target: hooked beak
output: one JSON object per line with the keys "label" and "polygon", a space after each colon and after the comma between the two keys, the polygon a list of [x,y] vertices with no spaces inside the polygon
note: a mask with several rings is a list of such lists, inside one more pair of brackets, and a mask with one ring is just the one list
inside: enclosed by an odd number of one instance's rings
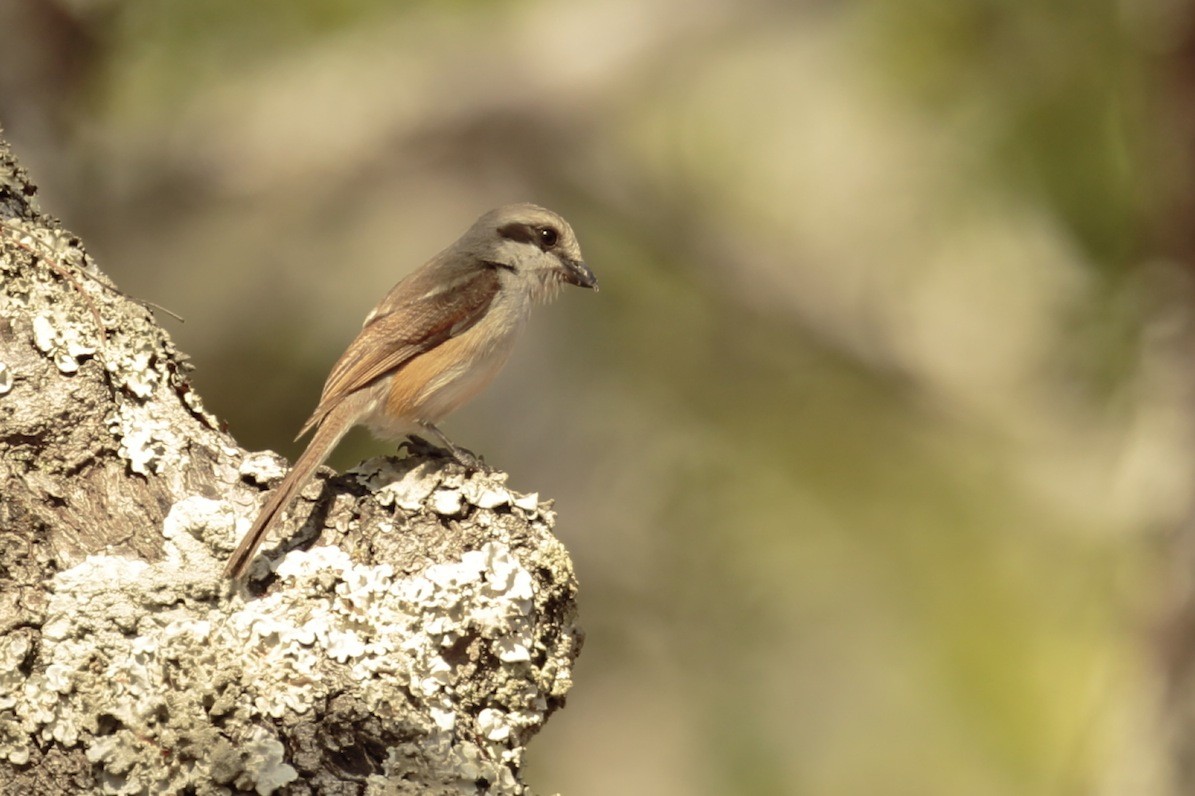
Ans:
{"label": "hooked beak", "polygon": [[562,258],[563,272],[563,277],[566,282],[581,287],[589,288],[597,292],[598,288],[597,278],[583,261]]}

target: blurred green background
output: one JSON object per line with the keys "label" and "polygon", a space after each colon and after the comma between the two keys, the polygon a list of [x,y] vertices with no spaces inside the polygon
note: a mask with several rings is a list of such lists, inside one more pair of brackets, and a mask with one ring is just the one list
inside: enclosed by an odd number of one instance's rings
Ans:
{"label": "blurred green background", "polygon": [[[1192,793],[1192,563],[1193,387],[1195,43],[1188,0],[845,0],[841,2],[630,0],[404,3],[363,0],[1,0],[0,122],[43,197],[124,289],[187,318],[165,324],[195,364],[198,389],[243,445],[297,454],[291,438],[315,403],[327,370],[381,294],[493,205],[528,199],[570,218],[603,290],[569,292],[537,314],[508,368],[488,392],[444,424],[452,437],[512,474],[512,486],[557,499],[560,535],[576,559],[587,640],[568,705],[531,744],[526,778],[539,793],[594,794],[1004,795]],[[359,433],[340,448],[332,464],[343,468],[386,447]]]}

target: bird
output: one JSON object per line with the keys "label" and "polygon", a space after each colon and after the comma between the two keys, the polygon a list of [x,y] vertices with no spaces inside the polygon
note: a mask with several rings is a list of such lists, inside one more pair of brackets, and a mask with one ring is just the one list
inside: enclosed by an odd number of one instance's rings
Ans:
{"label": "bird", "polygon": [[559,214],[528,202],[502,206],[485,213],[456,241],[397,283],[367,315],[362,328],[333,366],[325,382],[319,403],[295,439],[312,432],[311,440],[276,489],[269,493],[257,516],[226,563],[224,575],[235,580],[245,574],[262,541],[346,433],[355,425],[364,425],[382,440],[426,432],[439,440],[458,461],[473,469],[480,465],[472,455],[452,443],[436,424],[487,386],[506,361],[534,305],[552,300],[565,283],[598,291],[598,280],[584,261],[574,230]]}

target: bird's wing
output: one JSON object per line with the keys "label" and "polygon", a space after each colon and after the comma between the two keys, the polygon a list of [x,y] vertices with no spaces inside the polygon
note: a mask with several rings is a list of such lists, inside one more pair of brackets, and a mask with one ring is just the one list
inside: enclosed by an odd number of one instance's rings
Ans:
{"label": "bird's wing", "polygon": [[296,438],[301,437],[318,424],[347,396],[401,367],[406,362],[470,328],[482,318],[497,294],[500,282],[494,267],[481,267],[457,278],[422,291],[423,279],[405,280],[392,291],[333,367],[324,386],[319,404]]}

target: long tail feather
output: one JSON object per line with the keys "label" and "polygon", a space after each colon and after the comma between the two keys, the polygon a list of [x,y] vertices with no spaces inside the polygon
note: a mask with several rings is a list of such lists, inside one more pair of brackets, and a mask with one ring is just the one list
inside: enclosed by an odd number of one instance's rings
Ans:
{"label": "long tail feather", "polygon": [[245,572],[268,532],[310,480],[316,470],[324,461],[352,424],[345,422],[340,412],[334,410],[317,429],[309,444],[279,485],[267,498],[256,519],[230,557],[224,571],[225,576],[233,579],[240,578]]}

